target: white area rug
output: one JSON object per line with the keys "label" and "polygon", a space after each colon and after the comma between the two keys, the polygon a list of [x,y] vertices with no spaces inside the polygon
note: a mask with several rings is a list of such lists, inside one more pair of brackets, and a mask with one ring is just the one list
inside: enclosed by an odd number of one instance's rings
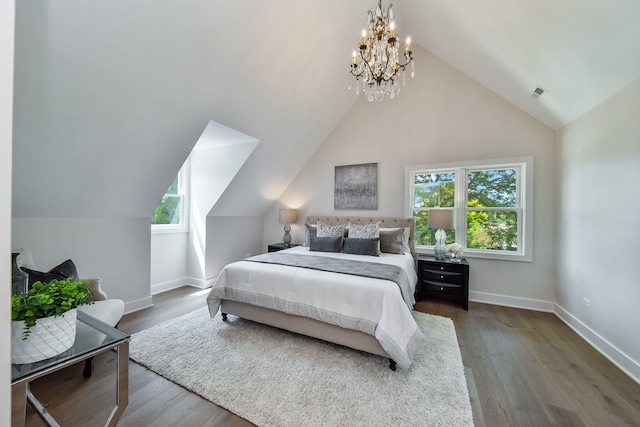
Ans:
{"label": "white area rug", "polygon": [[228,322],[223,322],[219,314],[213,319],[209,318],[208,309],[204,308],[133,335],[130,348],[130,358],[172,381],[260,426],[473,426],[471,406],[453,323],[450,319],[416,312],[414,316],[426,338],[425,345],[409,370],[390,371],[387,359],[229,316]]}

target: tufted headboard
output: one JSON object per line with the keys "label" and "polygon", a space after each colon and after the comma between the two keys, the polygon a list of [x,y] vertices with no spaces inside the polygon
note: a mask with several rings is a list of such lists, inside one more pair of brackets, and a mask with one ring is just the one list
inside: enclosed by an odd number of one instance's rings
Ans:
{"label": "tufted headboard", "polygon": [[360,225],[378,222],[380,222],[380,228],[399,228],[408,227],[410,228],[409,247],[414,258],[416,258],[415,243],[415,227],[414,218],[396,217],[376,217],[332,216],[307,216],[305,220],[305,224],[315,224],[319,221],[329,225],[334,225],[351,223]]}

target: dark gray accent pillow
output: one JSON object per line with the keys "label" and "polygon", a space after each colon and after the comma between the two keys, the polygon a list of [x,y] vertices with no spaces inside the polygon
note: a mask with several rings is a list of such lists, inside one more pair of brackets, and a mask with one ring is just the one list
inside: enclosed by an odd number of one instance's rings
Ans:
{"label": "dark gray accent pillow", "polygon": [[34,283],[39,281],[45,284],[55,280],[64,280],[68,278],[72,278],[75,280],[79,279],[75,264],[69,259],[54,267],[47,272],[42,272],[22,267],[21,269],[29,275],[28,280],[28,286],[30,290]]}
{"label": "dark gray accent pillow", "polygon": [[345,238],[342,252],[344,253],[362,255],[379,256],[378,250],[378,246],[379,238]]}
{"label": "dark gray accent pillow", "polygon": [[72,260],[68,259],[50,270],[49,269],[49,273],[58,274],[65,276],[65,278],[72,278],[77,281],[79,278],[76,267]]}
{"label": "dark gray accent pillow", "polygon": [[380,251],[383,253],[400,254],[404,254],[403,245],[403,235],[404,231],[403,228],[398,228],[396,229],[384,230],[380,230],[379,234],[380,236]]}
{"label": "dark gray accent pillow", "polygon": [[339,236],[337,237],[324,237],[310,236],[310,251],[329,252],[341,252],[342,248],[342,244],[343,238]]}
{"label": "dark gray accent pillow", "polygon": [[44,285],[54,280],[63,280],[67,279],[61,274],[54,274],[46,272],[42,272],[23,267],[21,267],[21,270],[28,274],[28,287],[30,290],[35,282],[42,282]]}

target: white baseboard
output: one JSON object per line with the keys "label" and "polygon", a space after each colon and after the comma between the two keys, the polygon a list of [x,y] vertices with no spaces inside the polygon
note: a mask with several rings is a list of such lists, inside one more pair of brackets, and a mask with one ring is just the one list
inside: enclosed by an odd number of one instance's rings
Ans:
{"label": "white baseboard", "polygon": [[556,303],[554,313],[579,335],[593,347],[636,382],[640,385],[640,364],[628,356],[577,318]]}
{"label": "white baseboard", "polygon": [[178,288],[185,285],[185,279],[182,278],[170,281],[156,284],[152,284],[150,288],[151,295],[155,295],[164,292],[174,289]]}
{"label": "white baseboard", "polygon": [[511,307],[546,312],[555,312],[555,303],[550,301],[546,301],[508,296],[496,294],[470,291],[469,296],[470,301]]}
{"label": "white baseboard", "polygon": [[200,279],[189,277],[177,279],[170,281],[151,285],[151,295],[155,295],[164,292],[181,287],[186,285],[194,287],[200,289],[206,289],[211,287],[215,281],[216,278],[208,279]]}
{"label": "white baseboard", "polygon": [[205,279],[191,278],[192,277],[186,278],[187,284],[202,289],[207,289],[212,287],[214,282],[217,278],[217,277]]}
{"label": "white baseboard", "polygon": [[124,314],[128,314],[153,306],[153,300],[151,296],[149,296],[144,298],[137,300],[125,303],[125,309]]}

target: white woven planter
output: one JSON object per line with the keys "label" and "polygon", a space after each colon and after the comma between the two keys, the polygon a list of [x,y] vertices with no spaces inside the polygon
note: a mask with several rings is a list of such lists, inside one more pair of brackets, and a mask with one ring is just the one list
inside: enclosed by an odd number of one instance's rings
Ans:
{"label": "white woven planter", "polygon": [[37,319],[35,326],[31,328],[31,333],[27,339],[23,341],[24,321],[12,321],[11,352],[13,364],[21,364],[37,362],[60,354],[67,350],[74,344],[76,333],[76,325],[77,309],[68,310],[63,316],[53,316],[45,318]]}

